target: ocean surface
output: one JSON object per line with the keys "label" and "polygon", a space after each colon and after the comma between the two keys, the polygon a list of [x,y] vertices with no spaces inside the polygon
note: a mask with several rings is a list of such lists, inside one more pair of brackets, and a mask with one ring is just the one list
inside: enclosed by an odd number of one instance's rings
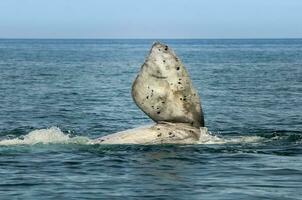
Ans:
{"label": "ocean surface", "polygon": [[209,141],[196,145],[93,145],[89,143],[93,138],[151,123],[153,122],[135,106],[130,94],[131,84],[154,40],[13,40],[0,39],[0,199],[166,199],[246,199],[271,199],[275,200],[302,199],[302,39],[188,40],[160,40],[172,47],[186,67],[201,97],[206,125],[211,133]]}

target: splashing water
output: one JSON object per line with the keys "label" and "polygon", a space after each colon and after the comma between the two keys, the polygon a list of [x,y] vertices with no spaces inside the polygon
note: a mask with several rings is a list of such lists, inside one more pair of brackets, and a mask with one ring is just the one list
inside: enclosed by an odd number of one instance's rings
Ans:
{"label": "splashing water", "polygon": [[64,134],[58,127],[50,127],[52,128],[34,130],[23,136],[17,138],[9,139],[5,139],[1,141],[0,140],[0,145],[24,145],[45,144],[68,144],[75,143],[84,144],[89,143],[90,139],[86,137],[79,137],[81,136],[72,137],[68,134]]}
{"label": "splashing water", "polygon": [[226,137],[218,136],[213,133],[209,131],[201,131],[201,135],[199,139],[198,144],[224,144],[229,143],[233,144],[242,143],[255,143],[263,141],[265,138],[258,136],[240,136]]}

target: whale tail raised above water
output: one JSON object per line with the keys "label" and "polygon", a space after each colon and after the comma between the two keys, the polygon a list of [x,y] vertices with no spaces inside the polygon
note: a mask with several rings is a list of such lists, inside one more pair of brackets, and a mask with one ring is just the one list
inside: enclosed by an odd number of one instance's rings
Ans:
{"label": "whale tail raised above water", "polygon": [[187,72],[184,66],[172,50],[168,46],[158,42],[153,44],[153,45],[132,86],[132,97],[139,108],[153,120],[156,122],[160,122],[183,123],[197,128],[204,127],[204,119],[198,94],[194,88]]}

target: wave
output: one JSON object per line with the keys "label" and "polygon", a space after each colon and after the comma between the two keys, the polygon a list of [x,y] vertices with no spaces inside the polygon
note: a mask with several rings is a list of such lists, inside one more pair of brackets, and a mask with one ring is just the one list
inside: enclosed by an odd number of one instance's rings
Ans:
{"label": "wave", "polygon": [[4,139],[0,141],[0,145],[4,146],[17,145],[25,145],[46,144],[88,144],[90,141],[90,139],[86,137],[78,136],[72,137],[68,134],[63,133],[58,127],[50,127],[52,128],[34,130],[23,136],[18,137],[16,138],[8,139]]}

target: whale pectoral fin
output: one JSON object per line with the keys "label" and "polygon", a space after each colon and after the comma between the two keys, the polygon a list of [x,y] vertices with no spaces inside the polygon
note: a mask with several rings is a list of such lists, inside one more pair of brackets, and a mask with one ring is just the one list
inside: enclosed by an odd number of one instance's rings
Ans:
{"label": "whale pectoral fin", "polygon": [[152,119],[157,122],[164,121],[164,122],[185,123],[195,127],[204,126],[204,122],[203,115],[197,91],[193,87],[189,76],[185,68],[181,62],[176,56],[174,52],[167,46],[158,42],[153,44],[153,45],[132,86],[132,96],[138,107]]}

